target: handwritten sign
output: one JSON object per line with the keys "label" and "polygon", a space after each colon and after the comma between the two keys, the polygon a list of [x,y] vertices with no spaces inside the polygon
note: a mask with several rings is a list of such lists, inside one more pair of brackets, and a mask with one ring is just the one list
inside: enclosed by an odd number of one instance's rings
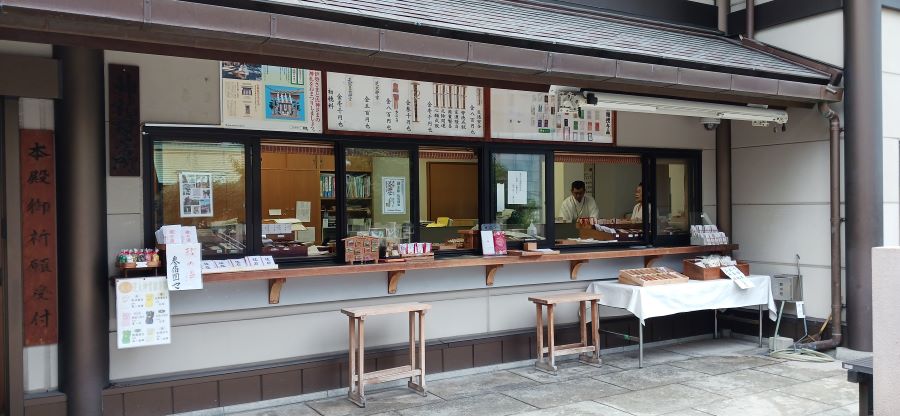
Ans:
{"label": "handwritten sign", "polygon": [[169,294],[165,277],[148,277],[146,278],[116,279],[117,345],[119,349],[166,344],[171,343],[170,308]]}
{"label": "handwritten sign", "polygon": [[328,72],[327,77],[327,94],[328,129],[335,130],[388,133],[469,137],[482,137],[484,132],[483,119],[483,88],[471,86],[336,73]]}
{"label": "handwritten sign", "polygon": [[508,190],[509,194],[507,200],[508,205],[520,204],[527,204],[527,171],[508,171]]}
{"label": "handwritten sign", "polygon": [[201,254],[201,245],[197,243],[190,243],[188,244],[171,244],[167,245],[166,256],[166,262],[168,286],[168,290],[184,290],[203,289]]}
{"label": "handwritten sign", "polygon": [[22,225],[22,254],[25,346],[53,344],[58,341],[57,288],[56,186],[54,164],[54,137],[52,131],[42,130],[20,130],[20,173]]}
{"label": "handwritten sign", "polygon": [[382,177],[382,202],[383,214],[406,214],[405,189],[406,179],[403,177]]}
{"label": "handwritten sign", "polygon": [[742,289],[748,289],[754,287],[755,285],[747,279],[747,276],[735,266],[727,266],[721,268],[721,271],[725,273],[727,277],[734,281],[737,286]]}
{"label": "handwritten sign", "polygon": [[321,72],[295,68],[229,61],[221,61],[221,110],[223,127],[232,128],[290,131],[313,133],[322,132]]}

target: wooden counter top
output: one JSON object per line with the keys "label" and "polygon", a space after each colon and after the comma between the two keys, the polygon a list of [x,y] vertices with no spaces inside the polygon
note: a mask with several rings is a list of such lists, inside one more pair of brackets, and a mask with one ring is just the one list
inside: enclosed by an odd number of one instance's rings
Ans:
{"label": "wooden counter top", "polygon": [[606,249],[578,252],[566,252],[560,254],[524,257],[520,256],[469,256],[438,260],[431,262],[389,263],[286,268],[276,270],[203,274],[204,283],[217,282],[263,280],[269,280],[269,303],[278,303],[281,288],[287,279],[378,272],[386,272],[388,276],[388,293],[395,293],[400,279],[408,270],[485,266],[487,285],[492,287],[497,270],[505,265],[570,261],[570,278],[576,281],[578,271],[583,264],[590,260],[620,258],[643,257],[645,266],[650,267],[655,260],[663,256],[670,255],[720,253],[729,253],[739,248],[737,244],[728,245],[696,246]]}

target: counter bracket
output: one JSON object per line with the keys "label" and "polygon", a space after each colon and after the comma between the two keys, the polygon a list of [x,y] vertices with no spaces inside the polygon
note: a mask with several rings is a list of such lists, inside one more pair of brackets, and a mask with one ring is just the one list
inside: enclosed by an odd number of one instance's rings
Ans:
{"label": "counter bracket", "polygon": [[582,265],[588,262],[588,260],[585,259],[581,260],[570,260],[570,280],[577,280],[577,275]]}
{"label": "counter bracket", "polygon": [[388,271],[388,294],[394,294],[397,292],[397,288],[400,280],[404,275],[406,271],[404,270],[396,270],[392,271]]}
{"label": "counter bracket", "polygon": [[653,255],[649,256],[644,256],[644,267],[646,268],[653,267],[653,265],[656,261],[662,257],[664,257],[661,255]]}
{"label": "counter bracket", "polygon": [[286,278],[276,278],[274,279],[269,279],[268,282],[269,300],[269,304],[276,304],[280,303],[280,296],[282,288],[286,281]]}
{"label": "counter bracket", "polygon": [[498,270],[503,267],[503,264],[497,264],[493,265],[485,265],[486,275],[486,286],[494,286],[495,276]]}

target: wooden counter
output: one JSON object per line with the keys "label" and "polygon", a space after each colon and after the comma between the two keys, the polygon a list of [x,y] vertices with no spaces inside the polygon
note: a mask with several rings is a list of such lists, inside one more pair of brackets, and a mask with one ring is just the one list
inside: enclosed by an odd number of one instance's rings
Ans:
{"label": "wooden counter", "polygon": [[507,264],[521,264],[570,261],[570,278],[575,281],[580,267],[589,260],[600,259],[643,257],[645,267],[650,267],[654,261],[663,256],[674,255],[721,253],[729,253],[739,248],[737,244],[727,245],[668,247],[634,249],[609,249],[579,252],[568,252],[560,254],[524,257],[518,256],[468,256],[418,263],[388,263],[287,268],[275,270],[244,272],[204,274],[203,278],[205,283],[216,282],[262,280],[269,280],[269,304],[279,304],[281,288],[287,279],[379,272],[386,272],[388,279],[388,293],[395,293],[400,280],[407,271],[412,270],[485,266],[485,284],[492,287],[497,270]]}

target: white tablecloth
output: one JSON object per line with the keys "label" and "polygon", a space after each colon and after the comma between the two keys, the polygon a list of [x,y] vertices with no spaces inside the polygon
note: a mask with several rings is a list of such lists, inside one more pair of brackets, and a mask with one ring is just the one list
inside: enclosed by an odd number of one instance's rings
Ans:
{"label": "white tablecloth", "polygon": [[643,325],[644,319],[693,311],[768,305],[770,319],[774,321],[776,317],[776,308],[772,293],[770,276],[752,275],[747,278],[755,285],[751,289],[741,289],[730,279],[720,279],[707,281],[691,280],[686,283],[661,285],[644,287],[624,284],[613,281],[595,282],[590,284],[586,291],[603,295],[599,302],[603,305],[627,310],[639,318]]}

